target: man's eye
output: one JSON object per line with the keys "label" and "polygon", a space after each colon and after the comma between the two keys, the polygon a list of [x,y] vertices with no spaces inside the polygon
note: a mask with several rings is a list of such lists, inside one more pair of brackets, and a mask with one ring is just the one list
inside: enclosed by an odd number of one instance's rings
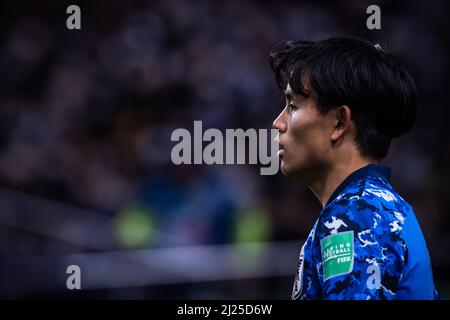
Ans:
{"label": "man's eye", "polygon": [[288,108],[290,112],[295,111],[297,108],[298,107],[292,104],[288,104]]}

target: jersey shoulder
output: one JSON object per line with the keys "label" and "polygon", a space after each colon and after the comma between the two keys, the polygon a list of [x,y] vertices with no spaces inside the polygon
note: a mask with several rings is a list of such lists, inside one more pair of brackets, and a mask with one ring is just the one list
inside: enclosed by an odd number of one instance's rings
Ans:
{"label": "jersey shoulder", "polygon": [[337,219],[344,218],[352,226],[355,231],[369,228],[375,231],[384,232],[388,231],[398,234],[409,215],[412,214],[412,208],[392,187],[389,183],[382,179],[377,177],[367,177],[366,179],[360,180],[349,186],[330,203],[324,209],[321,213],[320,218],[323,222],[326,228],[336,226],[341,223],[336,223]]}

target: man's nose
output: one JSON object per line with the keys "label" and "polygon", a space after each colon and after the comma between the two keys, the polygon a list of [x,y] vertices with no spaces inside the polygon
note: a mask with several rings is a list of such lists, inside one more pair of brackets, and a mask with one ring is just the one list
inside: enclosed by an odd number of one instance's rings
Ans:
{"label": "man's nose", "polygon": [[285,110],[283,108],[283,110],[274,121],[273,124],[273,128],[278,130],[281,132],[285,132],[286,130],[286,123],[284,119],[284,114]]}

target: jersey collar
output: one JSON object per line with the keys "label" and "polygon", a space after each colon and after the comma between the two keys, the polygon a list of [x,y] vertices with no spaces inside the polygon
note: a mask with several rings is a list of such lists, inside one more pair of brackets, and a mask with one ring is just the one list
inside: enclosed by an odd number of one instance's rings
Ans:
{"label": "jersey collar", "polygon": [[325,206],[325,207],[337,198],[349,185],[358,180],[362,180],[369,176],[382,178],[384,180],[389,183],[391,174],[391,169],[387,166],[379,164],[369,164],[355,171],[345,178],[343,181],[332,194]]}

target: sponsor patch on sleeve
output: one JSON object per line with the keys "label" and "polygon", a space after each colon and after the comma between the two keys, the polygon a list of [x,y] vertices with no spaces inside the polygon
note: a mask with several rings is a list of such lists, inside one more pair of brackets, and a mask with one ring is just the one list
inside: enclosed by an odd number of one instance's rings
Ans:
{"label": "sponsor patch on sleeve", "polygon": [[354,237],[353,230],[341,233],[333,234],[322,239],[321,242],[321,249],[323,264],[324,281],[334,277],[351,273],[353,269],[354,251]]}

